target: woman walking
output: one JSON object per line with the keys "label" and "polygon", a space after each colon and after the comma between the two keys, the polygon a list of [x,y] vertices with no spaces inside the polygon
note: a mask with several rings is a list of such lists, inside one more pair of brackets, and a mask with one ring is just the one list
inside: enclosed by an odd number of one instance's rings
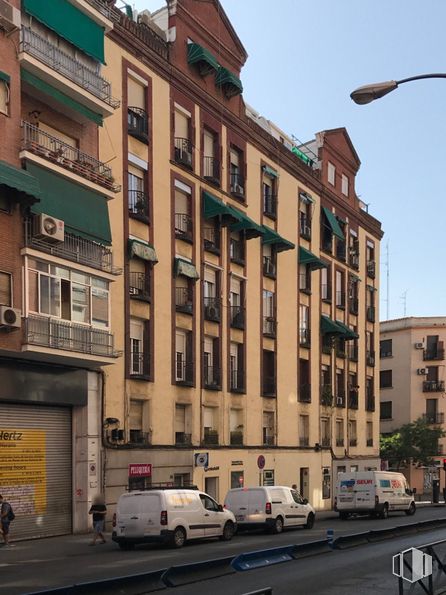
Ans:
{"label": "woman walking", "polygon": [[90,545],[95,546],[98,538],[100,538],[100,543],[105,543],[105,539],[103,534],[105,527],[105,518],[107,511],[106,506],[104,502],[104,498],[100,495],[96,495],[93,500],[92,506],[89,511],[89,514],[92,514],[93,526],[94,534],[93,539]]}

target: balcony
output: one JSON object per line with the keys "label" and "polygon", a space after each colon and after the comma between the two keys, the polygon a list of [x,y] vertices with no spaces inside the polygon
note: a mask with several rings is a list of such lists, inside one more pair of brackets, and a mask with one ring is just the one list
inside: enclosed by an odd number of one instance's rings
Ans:
{"label": "balcony", "polygon": [[423,353],[423,360],[426,361],[435,361],[433,360],[441,361],[445,359],[445,353],[444,348],[441,348],[437,346],[434,347],[430,349],[425,349]]}
{"label": "balcony", "polygon": [[276,264],[271,257],[267,256],[263,256],[263,275],[264,275],[271,278],[276,278]]}
{"label": "balcony", "polygon": [[350,344],[348,347],[348,356],[349,360],[354,362],[358,362],[358,345],[356,344]]}
{"label": "balcony", "polygon": [[203,156],[203,177],[209,182],[215,185],[220,185],[220,161],[212,156]]}
{"label": "balcony", "polygon": [[324,447],[330,447],[331,445],[331,441],[330,437],[325,436],[321,438],[321,446]]}
{"label": "balcony", "polygon": [[90,240],[76,236],[66,231],[64,235],[64,242],[53,244],[49,243],[38,235],[37,228],[38,217],[31,217],[25,220],[25,246],[68,260],[85,265],[95,269],[117,275],[122,273],[122,269],[113,266],[112,251],[107,247]]}
{"label": "balcony", "polygon": [[336,307],[341,309],[345,309],[345,304],[346,296],[344,291],[336,291],[335,298]]}
{"label": "balcony", "polygon": [[369,447],[373,447],[373,438],[368,438],[366,441],[366,446]]}
{"label": "balcony", "polygon": [[63,168],[71,174],[75,174],[84,180],[100,186],[107,189],[112,192],[119,192],[121,186],[115,185],[111,168],[104,163],[55,137],[45,132],[29,122],[22,121],[23,137],[21,147],[21,151],[27,151],[52,163]]}
{"label": "balcony", "polygon": [[356,270],[359,270],[359,254],[356,250],[352,249],[350,249],[349,260],[350,267]]}
{"label": "balcony", "polygon": [[244,380],[245,382],[244,373],[244,368],[239,369],[230,369],[230,392],[241,393],[245,392],[245,387]]}
{"label": "balcony", "polygon": [[375,307],[373,306],[368,306],[366,312],[366,318],[368,322],[374,323],[375,321]]}
{"label": "balcony", "polygon": [[214,446],[219,444],[219,435],[217,430],[216,430],[205,428],[204,433],[203,444],[207,446]]}
{"label": "balcony", "polygon": [[274,446],[275,444],[275,436],[273,435],[264,435],[263,438],[263,446]]}
{"label": "balcony", "polygon": [[120,354],[115,350],[114,343],[114,336],[109,332],[105,330],[58,319],[30,315],[25,321],[24,343],[30,345],[36,345],[49,348],[109,358],[116,358]]}
{"label": "balcony", "polygon": [[230,193],[237,198],[244,199],[245,191],[245,183],[244,176],[238,173],[234,172],[230,174]]}
{"label": "balcony", "polygon": [[373,396],[367,395],[366,398],[366,411],[373,412],[375,411],[375,397]]}
{"label": "balcony", "polygon": [[216,227],[207,226],[203,226],[203,231],[204,249],[215,254],[220,254],[220,233]]}
{"label": "balcony", "polygon": [[376,366],[375,365],[375,352],[373,351],[368,350],[367,352],[366,350],[366,365],[372,367]]}
{"label": "balcony", "polygon": [[349,446],[354,447],[358,446],[357,445],[357,438],[350,438],[349,441]]}
{"label": "balcony", "polygon": [[302,447],[308,447],[309,445],[309,437],[307,436],[303,437],[300,437],[299,440],[299,446]]}
{"label": "balcony", "polygon": [[376,265],[375,261],[371,260],[369,261],[368,261],[366,266],[367,270],[367,276],[370,278],[374,279],[376,275]]}
{"label": "balcony", "polygon": [[331,289],[330,285],[326,284],[327,283],[322,283],[321,286],[321,300],[325,302],[331,303],[332,295]]}
{"label": "balcony", "polygon": [[138,378],[147,379],[149,372],[149,353],[142,351],[130,351],[130,369],[129,373],[130,377],[134,378]]}
{"label": "balcony", "polygon": [[344,408],[346,404],[346,395],[344,391],[339,390],[336,396],[336,406],[342,408]]}
{"label": "balcony", "polygon": [[264,316],[263,319],[263,335],[271,338],[275,338],[276,336],[276,332],[277,322],[275,318],[270,316]]}
{"label": "balcony", "polygon": [[131,298],[147,302],[150,302],[150,276],[145,273],[139,272],[129,272],[129,294]]}
{"label": "balcony", "polygon": [[185,446],[190,447],[192,444],[192,435],[184,432],[175,432],[175,446]]}
{"label": "balcony", "polygon": [[275,397],[276,395],[276,380],[275,376],[264,376],[262,380],[262,396],[267,397]]}
{"label": "balcony", "polygon": [[189,361],[177,361],[175,365],[175,381],[177,385],[188,386],[193,386],[194,378],[194,367],[193,362]]}
{"label": "balcony", "polygon": [[299,222],[299,231],[300,237],[309,241],[311,240],[311,219],[302,213],[300,213]]}
{"label": "balcony", "polygon": [[323,353],[327,355],[331,355],[334,344],[332,337],[329,336],[324,334],[323,336],[322,334],[322,343],[321,348]]}
{"label": "balcony", "polygon": [[136,107],[132,107],[128,106],[128,124],[127,128],[128,134],[146,144],[148,144],[149,140],[149,132],[148,117],[147,112],[143,109]]}
{"label": "balcony", "polygon": [[212,297],[203,297],[204,318],[209,321],[219,322],[221,318],[221,303],[220,298]]}
{"label": "balcony", "polygon": [[346,260],[346,245],[345,241],[337,240],[336,243],[336,257],[343,262],[347,261]]}
{"label": "balcony", "polygon": [[350,314],[355,315],[355,316],[358,315],[359,309],[359,302],[358,298],[349,298],[349,310]]}
{"label": "balcony", "polygon": [[333,249],[333,236],[331,232],[325,232],[325,229],[322,234],[321,245],[322,250],[327,253],[331,254]]}
{"label": "balcony", "polygon": [[427,381],[423,381],[423,392],[445,392],[445,383],[442,379],[441,381],[435,380],[425,380]]}
{"label": "balcony", "polygon": [[213,366],[206,366],[205,364],[203,372],[203,381],[205,389],[214,390],[221,390],[221,371],[219,367]]}
{"label": "balcony", "polygon": [[238,306],[230,306],[230,323],[231,327],[243,330],[245,327],[245,307],[236,305]]}
{"label": "balcony", "polygon": [[245,245],[244,241],[231,238],[230,241],[230,257],[231,261],[244,266],[245,262],[245,248],[244,250]]}
{"label": "balcony", "polygon": [[186,287],[175,287],[175,303],[176,311],[188,314],[193,314],[193,292],[192,288]]}
{"label": "balcony", "polygon": [[335,351],[336,357],[340,358],[345,359],[346,355],[346,345],[345,341],[338,337],[335,341]]}
{"label": "balcony", "polygon": [[301,327],[300,329],[299,327],[299,342],[300,346],[309,348],[311,344],[311,330],[308,328]]}
{"label": "balcony", "polygon": [[307,383],[304,383],[299,386],[298,397],[298,401],[301,402],[306,403],[310,403],[311,401],[311,384]]}
{"label": "balcony", "polygon": [[128,190],[128,202],[129,216],[130,216],[143,222],[148,223],[149,221],[149,197],[145,191],[137,190]]}
{"label": "balcony", "polygon": [[175,213],[175,234],[176,238],[184,240],[190,242],[193,240],[193,222],[192,218],[189,214],[181,213]]}
{"label": "balcony", "polygon": [[129,444],[136,445],[149,445],[151,442],[151,432],[144,432],[141,430],[137,430],[131,429],[129,432]]}
{"label": "balcony", "polygon": [[348,394],[348,407],[351,409],[358,409],[358,388],[354,389],[350,388]]}
{"label": "balcony", "polygon": [[336,441],[336,447],[344,447],[344,439],[342,438],[337,438]]}
{"label": "balcony", "polygon": [[[27,70],[38,76],[65,94],[105,117],[111,115],[115,109],[119,107],[120,102],[112,97],[111,90],[111,84],[94,69],[84,65],[74,57],[61,50],[53,43],[29,28],[23,26],[21,30],[20,53],[19,58],[22,65],[26,66]],[[49,70],[42,68],[41,64],[45,65]],[[63,76],[53,75],[53,71]],[[74,82],[77,87],[72,87]]]}
{"label": "balcony", "polygon": [[243,444],[243,432],[241,431],[231,431],[230,434],[230,445],[233,446],[242,446]]}
{"label": "balcony", "polygon": [[333,404],[333,397],[332,388],[331,384],[324,384],[321,386],[320,401],[322,405],[331,407]]}
{"label": "balcony", "polygon": [[187,168],[192,169],[192,150],[193,148],[192,143],[188,138],[184,138],[174,137],[174,148],[175,162],[180,165],[187,167]]}
{"label": "balcony", "polygon": [[264,194],[263,199],[263,213],[270,218],[275,219],[277,212],[277,196],[274,194]]}

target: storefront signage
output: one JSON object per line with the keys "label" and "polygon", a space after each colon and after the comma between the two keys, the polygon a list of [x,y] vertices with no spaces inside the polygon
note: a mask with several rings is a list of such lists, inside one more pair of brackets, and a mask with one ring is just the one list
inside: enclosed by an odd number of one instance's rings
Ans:
{"label": "storefront signage", "polygon": [[129,464],[128,469],[128,477],[151,477],[152,473],[152,464]]}
{"label": "storefront signage", "polygon": [[231,465],[234,466],[241,466],[243,465],[243,461],[239,460],[234,460],[236,461],[231,461]]}
{"label": "storefront signage", "polygon": [[209,462],[209,454],[210,453],[207,452],[203,453],[195,453],[194,458],[195,466],[198,467],[207,467]]}
{"label": "storefront signage", "polygon": [[259,469],[263,469],[265,466],[265,457],[263,455],[259,455],[258,459],[257,460],[257,464]]}

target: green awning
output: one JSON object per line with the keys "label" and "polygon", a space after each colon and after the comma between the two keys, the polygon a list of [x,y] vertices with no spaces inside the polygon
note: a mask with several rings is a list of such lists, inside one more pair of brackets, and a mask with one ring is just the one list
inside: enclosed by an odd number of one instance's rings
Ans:
{"label": "green awning", "polygon": [[243,88],[242,83],[238,77],[227,69],[222,66],[220,66],[217,72],[216,77],[216,85],[223,88],[225,94],[228,98],[243,93]]}
{"label": "green awning", "polygon": [[291,151],[303,162],[311,167],[313,164],[315,162],[299,149],[296,147],[292,147]]}
{"label": "green awning", "polygon": [[343,339],[346,340],[358,339],[359,335],[342,322],[340,321],[336,321],[336,323],[344,332],[342,336]]}
{"label": "green awning", "polygon": [[245,231],[246,239],[251,239],[257,237],[262,236],[264,232],[261,226],[256,223],[244,213],[241,212],[228,205],[228,207],[235,215],[239,217],[239,220],[231,225],[230,228],[231,231]]}
{"label": "green awning", "polygon": [[345,334],[345,330],[339,326],[337,322],[333,321],[330,317],[322,314],[321,317],[321,333],[327,335],[333,335],[340,336]]}
{"label": "green awning", "polygon": [[15,167],[3,161],[0,161],[0,186],[6,186],[18,192],[19,194],[18,198],[24,196],[29,202],[37,202],[41,196],[40,188],[38,180],[26,171]]}
{"label": "green awning", "polygon": [[202,195],[203,197],[203,216],[206,220],[217,216],[221,216],[231,221],[228,222],[236,222],[241,220],[241,214],[230,206],[225,204],[219,199],[207,191],[203,191]]}
{"label": "green awning", "polygon": [[312,270],[320,269],[328,266],[314,254],[310,251],[299,245],[299,254],[298,256],[299,264],[304,264],[309,265]]}
{"label": "green awning", "polygon": [[22,5],[26,12],[33,16],[62,37],[89,55],[101,62],[105,64],[104,57],[104,28],[102,27],[92,19],[67,0],[57,0],[57,3],[46,0],[22,0]]}
{"label": "green awning", "polygon": [[190,262],[180,258],[175,258],[174,271],[175,276],[184,276],[189,278],[195,280],[199,279],[199,274],[195,266]]}
{"label": "green awning", "polygon": [[103,119],[101,115],[91,110],[44,81],[26,70],[22,69],[21,72],[21,79],[35,88],[40,91],[56,100],[63,105],[76,111],[100,126],[103,124]]}
{"label": "green awning", "polygon": [[210,51],[196,43],[189,43],[187,47],[187,58],[189,64],[196,64],[200,70],[200,74],[205,75],[210,73],[213,71],[218,71],[219,65],[217,59],[212,55]]}
{"label": "green awning", "polygon": [[136,257],[147,261],[156,263],[158,260],[155,249],[152,245],[147,242],[142,241],[144,240],[128,239],[128,248],[129,258]]}
{"label": "green awning", "polygon": [[270,244],[274,245],[277,252],[279,252],[295,248],[294,244],[283,238],[276,232],[270,228],[263,225],[261,226],[263,235],[262,244]]}
{"label": "green awning", "polygon": [[0,71],[0,80],[2,80],[8,83],[10,82],[10,75],[4,72]]}
{"label": "green awning", "polygon": [[321,207],[324,213],[327,220],[328,224],[331,229],[333,234],[341,240],[345,242],[345,237],[337,220],[335,215],[326,207]]}
{"label": "green awning", "polygon": [[44,213],[63,220],[67,231],[81,237],[103,244],[111,245],[111,235],[107,202],[104,196],[34,164],[28,161],[27,166],[28,173],[35,177],[40,185],[41,193],[41,201],[32,206],[33,213]]}
{"label": "green awning", "polygon": [[313,198],[306,192],[302,191],[299,195],[300,200],[306,204],[312,204],[315,202]]}
{"label": "green awning", "polygon": [[266,165],[262,167],[263,173],[268,176],[274,178],[278,178],[278,172],[272,168]]}

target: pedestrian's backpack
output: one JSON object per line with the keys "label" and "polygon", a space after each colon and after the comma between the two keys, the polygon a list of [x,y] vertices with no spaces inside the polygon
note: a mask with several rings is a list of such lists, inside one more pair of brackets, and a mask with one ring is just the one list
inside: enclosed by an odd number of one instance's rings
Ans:
{"label": "pedestrian's backpack", "polygon": [[13,521],[15,519],[15,515],[11,506],[10,506],[7,518],[8,518],[9,521]]}

